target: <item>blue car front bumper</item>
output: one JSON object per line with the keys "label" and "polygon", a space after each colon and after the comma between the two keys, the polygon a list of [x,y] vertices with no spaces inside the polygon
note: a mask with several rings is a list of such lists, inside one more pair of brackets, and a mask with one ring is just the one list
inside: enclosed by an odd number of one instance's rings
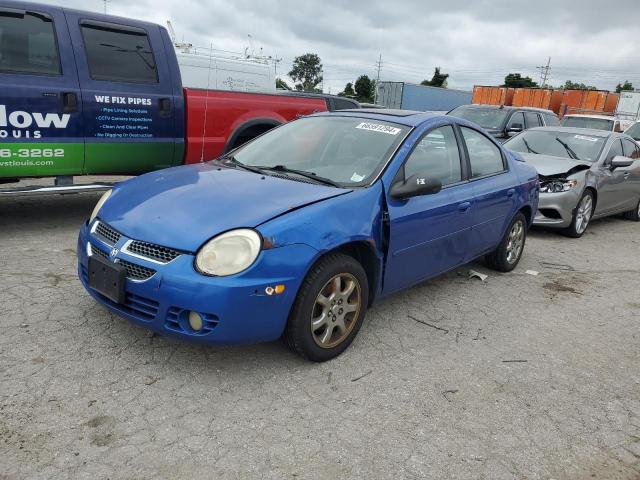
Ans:
{"label": "blue car front bumper", "polygon": [[[312,247],[300,244],[290,245],[262,251],[253,266],[241,274],[225,277],[209,277],[199,274],[193,267],[194,255],[184,253],[168,263],[160,264],[136,255],[132,255],[122,248],[129,239],[123,236],[113,245],[108,245],[91,232],[88,224],[81,228],[78,240],[78,275],[85,289],[98,301],[114,312],[159,334],[205,344],[231,344],[270,341],[277,339],[282,335],[292,305],[300,284],[317,253]],[[90,255],[98,255],[109,259],[112,249],[118,249],[117,259],[139,268],[155,271],[150,277],[144,280],[126,279],[124,303],[117,304],[88,286],[88,260]],[[194,331],[189,324],[187,314],[191,311],[199,312],[203,320],[203,328],[199,331]],[[279,295],[267,295],[265,289],[279,284],[285,285],[285,292]]]}

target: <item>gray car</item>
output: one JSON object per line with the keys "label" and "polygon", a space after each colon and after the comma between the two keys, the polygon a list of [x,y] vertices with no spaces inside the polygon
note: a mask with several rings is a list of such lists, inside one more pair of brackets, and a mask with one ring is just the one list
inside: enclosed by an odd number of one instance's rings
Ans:
{"label": "gray car", "polygon": [[535,167],[538,171],[541,186],[539,206],[533,225],[559,228],[567,235],[576,238],[582,236],[591,220],[622,213],[631,220],[640,221],[640,146],[628,135],[600,130],[564,127],[542,127],[525,131],[505,143],[505,147],[520,153],[525,161]]}

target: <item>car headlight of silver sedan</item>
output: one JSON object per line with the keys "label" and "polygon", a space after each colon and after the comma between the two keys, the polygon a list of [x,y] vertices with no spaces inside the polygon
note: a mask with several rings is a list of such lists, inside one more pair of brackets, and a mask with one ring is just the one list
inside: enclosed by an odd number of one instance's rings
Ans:
{"label": "car headlight of silver sedan", "polygon": [[546,181],[541,181],[541,186],[540,191],[543,193],[558,193],[565,192],[573,188],[578,184],[577,180],[573,179],[569,180],[563,179],[558,179],[554,180]]}
{"label": "car headlight of silver sedan", "polygon": [[242,272],[251,266],[255,261],[260,252],[262,245],[262,238],[256,231],[249,229],[236,229],[217,236],[210,240],[201,247],[196,256],[195,265],[200,273],[213,276],[227,276]]}

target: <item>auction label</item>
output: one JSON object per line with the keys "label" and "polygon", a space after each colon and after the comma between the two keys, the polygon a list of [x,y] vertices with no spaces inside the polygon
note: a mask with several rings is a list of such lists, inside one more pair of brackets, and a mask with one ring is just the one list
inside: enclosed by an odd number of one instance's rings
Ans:
{"label": "auction label", "polygon": [[357,129],[359,129],[378,132],[392,135],[396,135],[401,132],[400,128],[391,127],[386,125],[371,123],[367,122],[363,122],[356,126]]}

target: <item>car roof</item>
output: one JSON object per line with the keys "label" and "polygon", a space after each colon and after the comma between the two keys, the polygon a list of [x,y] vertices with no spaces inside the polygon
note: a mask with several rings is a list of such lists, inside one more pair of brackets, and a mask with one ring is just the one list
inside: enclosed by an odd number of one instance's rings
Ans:
{"label": "car roof", "polygon": [[616,132],[609,131],[597,129],[585,128],[572,127],[556,126],[548,126],[544,127],[535,127],[528,130],[529,131],[533,131],[537,130],[544,131],[548,131],[580,134],[587,135],[597,137],[607,138],[613,135],[621,135]]}
{"label": "car roof", "polygon": [[568,114],[564,116],[564,118],[569,117],[575,117],[588,118],[601,119],[612,120],[612,121],[616,120],[616,118],[612,116],[605,115],[591,114]]}
{"label": "car roof", "polygon": [[349,116],[373,120],[387,121],[407,126],[414,127],[428,120],[444,117],[450,122],[452,117],[446,117],[441,114],[432,113],[407,110],[389,109],[365,109],[349,109],[332,112],[323,112],[315,114],[315,116]]}
{"label": "car roof", "polygon": [[466,105],[461,105],[461,107],[475,108],[490,109],[496,109],[508,111],[518,110],[539,112],[544,113],[556,115],[552,110],[534,107],[520,106],[493,105],[493,104],[470,104]]}

